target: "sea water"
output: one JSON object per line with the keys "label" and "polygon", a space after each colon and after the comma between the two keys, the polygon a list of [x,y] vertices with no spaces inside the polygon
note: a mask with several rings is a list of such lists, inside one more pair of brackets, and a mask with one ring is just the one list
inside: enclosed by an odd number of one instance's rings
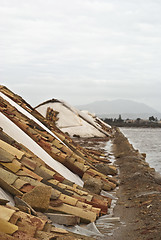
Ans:
{"label": "sea water", "polygon": [[144,153],[146,153],[146,161],[149,163],[150,167],[155,168],[155,170],[161,174],[161,128],[120,128],[120,129],[124,135],[128,138],[129,142],[133,145],[134,148],[139,150],[139,152]]}

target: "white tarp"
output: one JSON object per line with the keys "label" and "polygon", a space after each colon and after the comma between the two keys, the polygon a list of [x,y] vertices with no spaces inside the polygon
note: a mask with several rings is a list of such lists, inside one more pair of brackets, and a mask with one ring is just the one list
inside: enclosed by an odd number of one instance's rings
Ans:
{"label": "white tarp", "polygon": [[79,112],[74,108],[63,102],[64,103],[58,102],[50,102],[43,105],[42,105],[35,109],[38,111],[45,117],[46,115],[47,108],[49,107],[56,111],[60,112],[59,113],[58,117],[59,119],[56,123],[59,128],[64,132],[68,132],[69,136],[78,135],[81,137],[106,137],[104,136],[106,135],[96,128],[96,125],[93,121],[88,115],[85,121],[85,113],[81,113],[84,117],[83,118],[79,116]]}
{"label": "white tarp", "polygon": [[10,120],[4,115],[1,112],[0,114],[0,125],[3,129],[5,133],[6,133],[18,142],[23,144],[23,145],[29,149],[36,155],[40,158],[49,166],[59,173],[64,177],[69,180],[81,186],[83,186],[83,182],[78,176],[73,173],[63,165],[55,160],[42,148],[33,140],[24,132]]}
{"label": "white tarp", "polygon": [[45,130],[57,139],[64,145],[66,146],[65,143],[64,143],[52,132],[44,125],[37,119],[31,114],[23,108],[20,106],[15,102],[11,99],[1,92],[0,91],[0,96],[6,100],[7,101],[19,111],[25,115],[29,118],[33,120],[34,121],[39,125]]}

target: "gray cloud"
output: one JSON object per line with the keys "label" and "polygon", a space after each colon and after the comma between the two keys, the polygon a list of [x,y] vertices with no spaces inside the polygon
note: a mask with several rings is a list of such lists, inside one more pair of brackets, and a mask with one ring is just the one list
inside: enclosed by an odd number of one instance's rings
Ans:
{"label": "gray cloud", "polygon": [[2,83],[18,94],[21,95],[33,105],[39,104],[41,102],[50,98],[59,98],[68,101],[74,105],[99,100],[121,98],[131,99],[144,102],[161,111],[160,102],[161,73],[160,66],[161,51],[160,47],[161,37],[161,17],[160,12],[161,6],[161,2],[156,0],[129,1],[125,0],[120,1],[116,0],[112,1],[108,0],[71,0],[67,1],[63,0],[58,1],[54,0],[27,0],[6,0],[0,2],[0,50],[1,54],[0,63],[0,71]]}

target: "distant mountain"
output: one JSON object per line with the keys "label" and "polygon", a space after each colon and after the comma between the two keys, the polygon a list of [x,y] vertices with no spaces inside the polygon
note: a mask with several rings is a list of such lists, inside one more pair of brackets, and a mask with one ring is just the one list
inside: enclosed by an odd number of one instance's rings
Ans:
{"label": "distant mountain", "polygon": [[110,117],[117,118],[120,113],[123,119],[128,118],[136,119],[138,117],[145,119],[146,119],[153,115],[154,117],[161,118],[161,113],[160,113],[154,109],[143,103],[137,102],[131,100],[127,100],[119,99],[118,100],[114,100],[110,101],[106,100],[102,101],[97,101],[89,104],[76,106],[81,110],[87,110],[92,113],[96,113],[97,116],[102,117]]}

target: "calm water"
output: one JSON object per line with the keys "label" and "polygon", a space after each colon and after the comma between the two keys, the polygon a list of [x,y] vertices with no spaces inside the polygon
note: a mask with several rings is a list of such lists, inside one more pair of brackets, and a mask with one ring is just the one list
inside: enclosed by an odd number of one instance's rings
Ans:
{"label": "calm water", "polygon": [[133,145],[135,149],[137,149],[141,152],[147,153],[146,154],[146,161],[149,163],[150,167],[157,169],[155,170],[161,173],[161,128],[119,128],[128,139],[131,144]]}

